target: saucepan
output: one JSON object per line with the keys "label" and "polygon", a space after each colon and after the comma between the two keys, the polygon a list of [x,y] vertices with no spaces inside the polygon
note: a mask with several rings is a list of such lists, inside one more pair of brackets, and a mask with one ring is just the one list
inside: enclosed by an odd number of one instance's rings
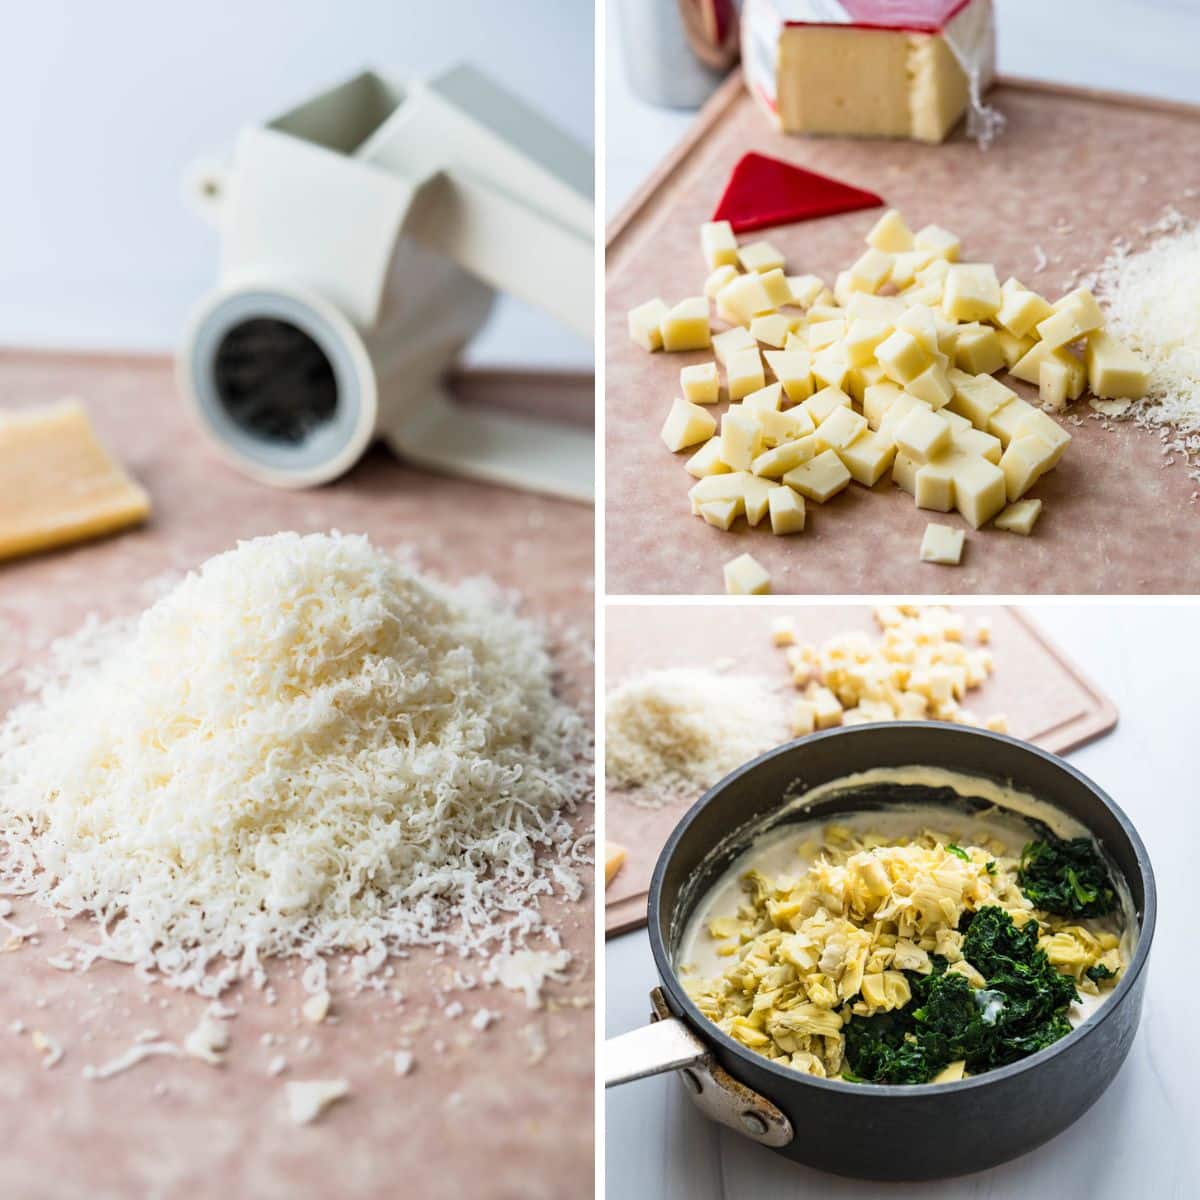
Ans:
{"label": "saucepan", "polygon": [[[1077,1121],[1113,1081],[1128,1054],[1139,1023],[1156,918],[1155,882],[1147,851],[1131,823],[1114,801],[1073,766],[1046,751],[1008,736],[936,722],[892,722],[830,730],[775,749],[732,773],[705,794],[679,823],[658,859],[649,891],[648,930],[660,985],[652,992],[652,1024],[607,1042],[606,1087],[673,1070],[701,1109],[710,1117],[797,1162],[838,1174],[881,1180],[926,1180],[982,1170],[1030,1151]],[[960,1081],[917,1085],[883,1085],[814,1077],[774,1063],[744,1047],[704,1017],[688,995],[676,971],[676,954],[689,917],[709,889],[753,838],[790,820],[814,820],[846,809],[836,789],[821,790],[832,797],[798,809],[789,799],[862,771],[915,767],[944,769],[1029,793],[1087,829],[1122,882],[1136,927],[1136,942],[1126,970],[1108,997],[1071,1033],[1025,1059]]]}

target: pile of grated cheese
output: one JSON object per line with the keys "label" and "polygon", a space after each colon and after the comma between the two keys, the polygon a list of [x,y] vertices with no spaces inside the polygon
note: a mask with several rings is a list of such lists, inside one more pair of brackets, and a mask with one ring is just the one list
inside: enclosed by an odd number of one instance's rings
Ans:
{"label": "pile of grated cheese", "polygon": [[543,927],[538,904],[571,874],[562,867],[575,837],[568,815],[588,785],[588,735],[582,721],[553,695],[552,666],[539,633],[482,580],[451,588],[424,578],[356,536],[280,534],[247,542],[206,562],[130,625],[88,629],[56,646],[51,672],[0,727],[0,891],[28,894],[63,916],[91,916],[96,938],[78,949],[80,967],[100,957],[130,963],[179,988],[214,997],[238,977],[265,983],[264,959],[354,951],[356,974],[366,979],[398,946],[436,945],[460,954],[510,952]]}
{"label": "pile of grated cheese", "polygon": [[[1106,306],[1111,330],[1147,360],[1151,369],[1147,396],[1139,401],[1093,401],[1091,405],[1105,416],[1127,418],[1162,435],[1165,450],[1195,460],[1200,453],[1200,286],[1200,222],[1191,222],[1171,208],[1158,221],[1139,232],[1146,244],[1138,251],[1128,239],[1118,240],[1103,265],[1083,283],[1091,287]],[[1192,475],[1200,481],[1200,470]]]}
{"label": "pile of grated cheese", "polygon": [[734,769],[785,740],[787,733],[780,711],[780,700],[767,683],[754,677],[730,675],[711,670],[678,668],[652,671],[632,677],[608,694],[606,705],[605,763],[608,786],[638,789],[637,802],[652,806],[671,799],[673,793],[706,789]]}

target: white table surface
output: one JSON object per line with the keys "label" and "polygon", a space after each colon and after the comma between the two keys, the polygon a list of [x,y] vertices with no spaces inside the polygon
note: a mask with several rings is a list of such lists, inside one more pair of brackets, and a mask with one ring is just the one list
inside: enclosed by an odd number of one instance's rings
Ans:
{"label": "white table surface", "polygon": [[[1195,691],[1195,606],[1038,606],[1033,616],[1085,673],[1115,701],[1121,716],[1115,731],[1067,757],[1114,797],[1134,821],[1148,848],[1158,881],[1159,914],[1142,1021],[1132,1052],[1113,1085],[1083,1118],[1058,1138],[1023,1158],[989,1171],[941,1183],[888,1186],[843,1179],[798,1166],[701,1117],[676,1078],[658,1077],[611,1090],[606,1094],[606,1168],[608,1196],[625,1200],[772,1200],[804,1196],[837,1197],[921,1196],[944,1200],[1022,1197],[1062,1200],[1120,1200],[1140,1196],[1169,1200],[1200,1195],[1200,1145],[1193,1129],[1200,1055],[1194,996],[1200,978],[1195,849],[1200,842],[1200,803],[1197,796]],[[607,1037],[647,1023],[649,991],[657,981],[644,929],[608,941],[606,957]]]}

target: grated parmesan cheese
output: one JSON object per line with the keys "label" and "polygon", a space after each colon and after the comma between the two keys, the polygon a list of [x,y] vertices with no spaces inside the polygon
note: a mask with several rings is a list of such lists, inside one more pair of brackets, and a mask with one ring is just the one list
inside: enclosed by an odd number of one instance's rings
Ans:
{"label": "grated parmesan cheese", "polygon": [[698,669],[668,669],[648,672],[625,681],[609,694],[606,705],[605,771],[609,786],[640,789],[637,802],[650,807],[671,798],[670,793],[704,790],[741,764],[787,739],[778,699],[763,680]]}
{"label": "grated parmesan cheese", "polygon": [[353,947],[355,975],[369,974],[399,946],[424,944],[464,954],[511,950],[542,927],[537,900],[550,891],[548,862],[569,855],[574,835],[567,816],[586,786],[588,741],[582,721],[553,694],[551,663],[538,632],[483,581],[450,588],[422,577],[356,536],[283,533],[242,543],[194,571],[131,624],[88,630],[55,646],[52,670],[0,728],[0,889],[28,893],[61,915],[92,917],[96,936],[81,965],[103,957],[155,972],[175,987],[214,997],[239,976],[264,984],[263,960],[276,955],[316,956]]}

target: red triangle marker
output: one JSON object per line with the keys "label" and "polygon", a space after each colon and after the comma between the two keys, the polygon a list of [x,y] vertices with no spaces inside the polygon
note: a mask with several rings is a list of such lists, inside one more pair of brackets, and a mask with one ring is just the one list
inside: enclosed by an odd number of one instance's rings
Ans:
{"label": "red triangle marker", "polygon": [[877,195],[780,160],[752,152],[744,155],[735,166],[712,219],[729,221],[734,231],[738,233],[884,205],[883,199]]}

